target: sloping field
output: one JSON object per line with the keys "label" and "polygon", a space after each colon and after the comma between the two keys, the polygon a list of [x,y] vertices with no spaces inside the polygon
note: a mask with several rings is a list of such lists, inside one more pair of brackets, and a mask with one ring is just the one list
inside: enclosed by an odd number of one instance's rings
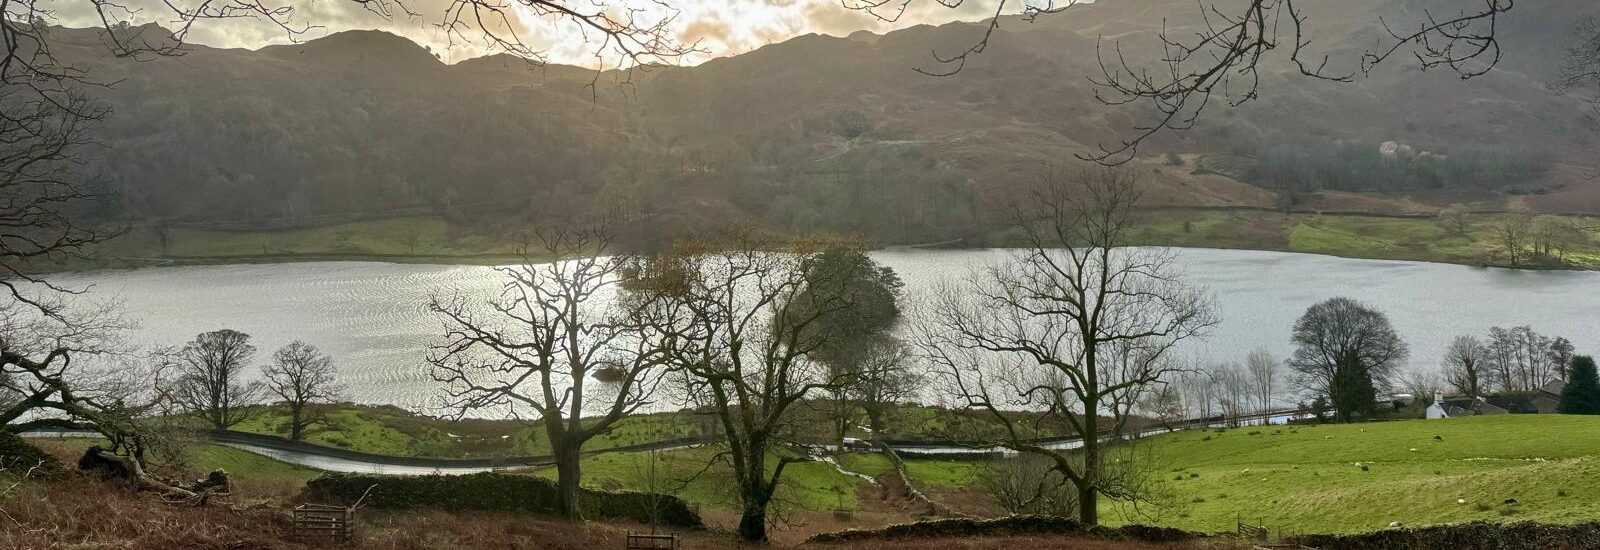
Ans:
{"label": "sloping field", "polygon": [[[1146,512],[1159,524],[1204,531],[1231,531],[1239,519],[1287,532],[1347,533],[1382,529],[1397,521],[1409,526],[1479,520],[1571,523],[1600,517],[1600,417],[1524,415],[1299,427],[1260,427],[1175,433],[1148,440],[1171,495],[1168,504]],[[1506,499],[1516,499],[1517,505],[1506,506]]]}

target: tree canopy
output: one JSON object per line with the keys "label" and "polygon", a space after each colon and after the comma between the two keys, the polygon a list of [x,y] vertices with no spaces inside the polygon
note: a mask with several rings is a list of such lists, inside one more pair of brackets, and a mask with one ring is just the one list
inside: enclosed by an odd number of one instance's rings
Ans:
{"label": "tree canopy", "polygon": [[1349,298],[1337,297],[1312,305],[1295,324],[1291,339],[1296,348],[1288,363],[1299,375],[1302,388],[1327,398],[1340,422],[1371,415],[1375,410],[1377,391],[1388,387],[1392,376],[1408,354],[1408,348],[1391,326],[1386,316],[1372,307]]}
{"label": "tree canopy", "polygon": [[1600,415],[1600,380],[1594,359],[1589,356],[1575,356],[1572,361],[1569,374],[1569,379],[1561,394],[1557,412],[1565,414]]}

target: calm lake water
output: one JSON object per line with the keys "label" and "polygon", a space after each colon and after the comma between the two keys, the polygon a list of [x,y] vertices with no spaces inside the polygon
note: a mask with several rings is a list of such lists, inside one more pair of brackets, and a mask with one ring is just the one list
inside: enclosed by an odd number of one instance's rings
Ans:
{"label": "calm lake water", "polygon": [[[158,345],[180,345],[201,332],[229,327],[253,335],[259,362],[269,359],[271,351],[295,338],[309,341],[335,356],[352,400],[428,409],[437,387],[429,378],[426,348],[442,334],[441,323],[424,310],[430,293],[456,289],[489,297],[499,289],[500,277],[490,267],[359,262],[327,262],[158,268],[91,272],[58,276],[54,281],[71,286],[94,285],[92,297],[121,299],[129,316],[141,322],[132,341]],[[1490,326],[1530,325],[1543,334],[1569,337],[1581,353],[1600,353],[1600,273],[1523,271],[1413,262],[1350,259],[1278,252],[1184,249],[1179,252],[1190,281],[1214,293],[1223,321],[1205,341],[1192,342],[1183,354],[1215,361],[1241,361],[1252,348],[1263,347],[1283,358],[1292,350],[1288,340],[1292,323],[1311,304],[1333,296],[1350,296],[1384,310],[1412,350],[1411,364],[1434,368],[1449,340],[1459,334],[1485,334]],[[899,272],[913,295],[1005,253],[998,250],[935,251],[899,250],[874,253],[875,258]]]}

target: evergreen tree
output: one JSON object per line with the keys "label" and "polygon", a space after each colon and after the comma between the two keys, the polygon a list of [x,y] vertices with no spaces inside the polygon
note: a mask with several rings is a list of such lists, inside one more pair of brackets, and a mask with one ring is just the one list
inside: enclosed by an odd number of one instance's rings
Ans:
{"label": "evergreen tree", "polygon": [[1597,373],[1596,364],[1591,356],[1576,356],[1572,360],[1567,383],[1561,394],[1558,412],[1565,414],[1600,415],[1600,377]]}

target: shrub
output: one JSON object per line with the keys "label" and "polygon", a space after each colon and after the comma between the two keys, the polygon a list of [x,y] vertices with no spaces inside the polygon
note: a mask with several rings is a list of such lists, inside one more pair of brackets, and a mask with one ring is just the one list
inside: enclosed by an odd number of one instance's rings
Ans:
{"label": "shrub", "polygon": [[1561,394],[1558,409],[1561,414],[1600,415],[1600,376],[1597,372],[1595,361],[1590,356],[1577,356],[1571,361],[1569,379]]}
{"label": "shrub", "polygon": [[62,471],[61,465],[56,457],[35,447],[19,436],[8,431],[0,430],[0,470],[11,471],[21,473],[33,468],[33,476],[58,476]]}
{"label": "shrub", "polygon": [[[305,491],[307,498],[348,504],[354,502],[372,486],[366,501],[371,507],[398,509],[429,508],[451,511],[474,510],[542,513],[555,513],[559,506],[559,494],[556,482],[535,476],[485,472],[467,475],[381,476],[358,474],[326,474],[308,482]],[[647,523],[654,521],[671,526],[697,528],[704,526],[699,515],[682,500],[673,496],[639,492],[612,492],[583,489],[579,500],[587,516],[602,519],[627,519]]]}
{"label": "shrub", "polygon": [[1151,542],[1178,542],[1194,540],[1204,536],[1199,534],[1172,528],[1131,525],[1115,528],[1099,526],[1087,526],[1073,519],[1063,517],[1018,515],[986,520],[963,518],[935,520],[896,525],[870,530],[849,530],[814,535],[806,540],[806,544],[827,544],[916,537],[969,537],[1077,534],[1109,539],[1127,539]]}
{"label": "shrub", "polygon": [[1526,550],[1600,548],[1600,523],[1594,522],[1570,525],[1557,525],[1529,522],[1505,523],[1476,521],[1468,523],[1415,528],[1395,529],[1352,535],[1312,535],[1297,537],[1293,542],[1326,550],[1381,550],[1396,549],[1419,550]]}

